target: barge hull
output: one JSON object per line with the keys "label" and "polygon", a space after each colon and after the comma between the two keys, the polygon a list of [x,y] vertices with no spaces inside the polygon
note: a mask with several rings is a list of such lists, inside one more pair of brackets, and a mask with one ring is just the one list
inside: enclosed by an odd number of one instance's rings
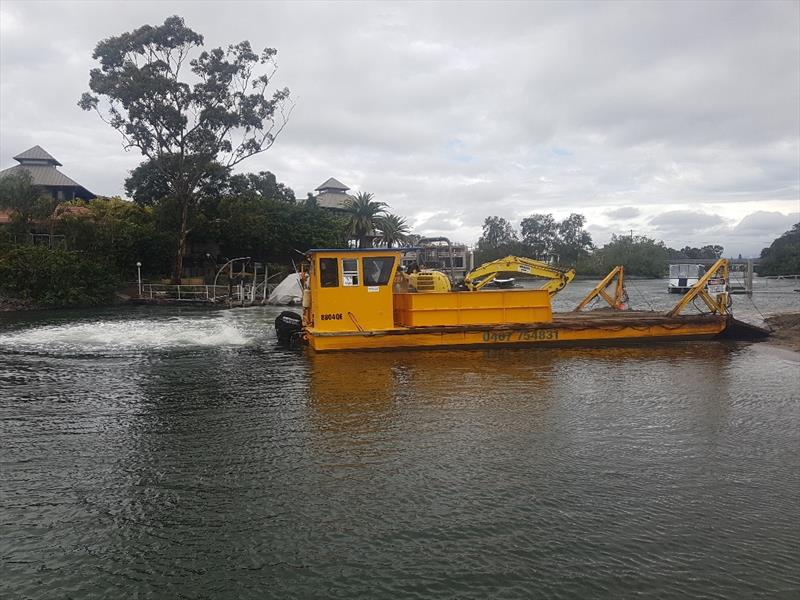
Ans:
{"label": "barge hull", "polygon": [[554,315],[551,323],[526,323],[495,325],[443,326],[400,328],[371,331],[316,332],[311,328],[306,329],[310,346],[316,351],[401,349],[444,347],[537,346],[546,346],[636,343],[708,339],[722,335],[728,324],[728,317],[713,315],[680,316],[670,317],[662,314],[642,311],[633,313],[571,313]]}

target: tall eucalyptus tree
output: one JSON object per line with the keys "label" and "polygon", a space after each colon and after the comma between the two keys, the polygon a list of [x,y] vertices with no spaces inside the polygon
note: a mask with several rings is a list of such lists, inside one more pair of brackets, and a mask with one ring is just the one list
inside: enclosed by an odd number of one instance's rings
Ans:
{"label": "tall eucalyptus tree", "polygon": [[188,235],[202,190],[213,180],[242,161],[271,147],[287,122],[292,107],[288,88],[267,92],[277,69],[275,58],[277,51],[270,47],[256,54],[248,41],[202,52],[203,36],[188,28],[181,17],[171,16],[158,26],[145,25],[135,30],[99,41],[92,56],[101,64],[90,71],[90,92],[84,93],[78,104],[85,110],[96,110],[102,119],[122,135],[124,148],[137,148],[146,159],[142,166],[158,174],[163,192],[175,204],[178,219],[177,246],[173,266],[173,280],[180,281]]}

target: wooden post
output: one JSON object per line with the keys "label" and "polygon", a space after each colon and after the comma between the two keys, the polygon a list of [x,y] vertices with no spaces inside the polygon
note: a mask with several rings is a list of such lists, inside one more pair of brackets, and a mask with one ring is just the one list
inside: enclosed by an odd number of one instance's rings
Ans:
{"label": "wooden post", "polygon": [[750,297],[752,297],[753,291],[753,271],[754,271],[752,258],[747,260],[745,279],[745,288],[746,294]]}

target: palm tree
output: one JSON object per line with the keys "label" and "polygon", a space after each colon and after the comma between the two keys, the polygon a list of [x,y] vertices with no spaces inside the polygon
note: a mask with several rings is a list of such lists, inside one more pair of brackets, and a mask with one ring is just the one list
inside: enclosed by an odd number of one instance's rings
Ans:
{"label": "palm tree", "polygon": [[410,230],[404,218],[394,214],[388,213],[384,216],[379,218],[377,222],[377,229],[381,232],[380,242],[391,248],[396,244],[399,245],[406,242]]}
{"label": "palm tree", "polygon": [[384,208],[388,205],[385,203],[373,200],[373,194],[369,193],[359,192],[354,199],[349,200],[345,208],[346,213],[349,219],[348,224],[348,233],[358,239],[358,247],[363,248],[367,246],[369,237],[373,234],[378,222],[385,214]]}

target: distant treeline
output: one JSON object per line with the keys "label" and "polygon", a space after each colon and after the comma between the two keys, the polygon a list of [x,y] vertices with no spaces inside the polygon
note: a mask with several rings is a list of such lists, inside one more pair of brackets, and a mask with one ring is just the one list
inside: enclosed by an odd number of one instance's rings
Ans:
{"label": "distant treeline", "polygon": [[575,267],[580,275],[598,276],[607,273],[616,265],[624,265],[627,274],[645,277],[660,277],[666,275],[669,263],[682,259],[720,258],[724,250],[723,246],[710,244],[699,248],[687,246],[679,250],[668,247],[662,242],[643,236],[613,236],[610,242],[599,248],[594,245],[590,234],[584,229],[585,217],[579,214],[573,214],[561,221],[556,221],[551,214],[534,214],[520,221],[519,234],[510,222],[499,216],[487,217],[484,222],[482,235],[476,247],[476,264],[509,255],[518,255]]}
{"label": "distant treeline", "polygon": [[796,223],[791,229],[772,242],[771,246],[761,251],[761,261],[758,267],[758,274],[763,275],[800,275],[800,223]]}

